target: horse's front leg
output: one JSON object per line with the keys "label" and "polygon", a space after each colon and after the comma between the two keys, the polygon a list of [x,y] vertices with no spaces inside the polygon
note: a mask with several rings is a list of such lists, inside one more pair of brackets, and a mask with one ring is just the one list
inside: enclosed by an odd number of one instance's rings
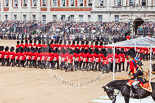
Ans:
{"label": "horse's front leg", "polygon": [[127,97],[124,97],[125,103],[129,103],[129,99],[131,98]]}

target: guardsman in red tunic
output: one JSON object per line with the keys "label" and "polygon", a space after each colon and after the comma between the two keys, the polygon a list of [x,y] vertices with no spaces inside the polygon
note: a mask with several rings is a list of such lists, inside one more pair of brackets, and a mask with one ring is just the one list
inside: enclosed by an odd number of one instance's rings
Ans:
{"label": "guardsman in red tunic", "polygon": [[29,48],[33,47],[32,40],[30,40],[29,43]]}
{"label": "guardsman in red tunic", "polygon": [[90,49],[91,48],[93,51],[94,49],[94,41],[91,41]]}
{"label": "guardsman in red tunic", "polygon": [[89,70],[92,70],[93,72],[94,68],[94,56],[93,52],[91,48],[89,48],[88,51],[89,52],[88,57],[88,61],[89,65],[88,63]]}
{"label": "guardsman in red tunic", "polygon": [[85,48],[84,45],[84,41],[81,41],[81,43],[80,47],[84,49]]}
{"label": "guardsman in red tunic", "polygon": [[137,71],[137,66],[135,58],[134,60],[135,54],[135,50],[134,49],[130,49],[129,52],[129,56],[130,62],[129,63],[130,67],[129,74],[130,72],[130,77],[133,78],[135,77],[133,76]]}
{"label": "guardsman in red tunic", "polygon": [[[50,48],[49,51],[49,55],[47,61],[48,61],[47,66],[49,68],[54,69],[53,64],[53,58],[54,60],[53,52],[53,48]],[[50,65],[51,65],[51,66],[50,67]]]}
{"label": "guardsman in red tunic", "polygon": [[41,40],[39,40],[38,43],[37,47],[40,48],[42,47]]}
{"label": "guardsman in red tunic", "polygon": [[67,53],[67,64],[66,73],[69,69],[70,68],[72,72],[73,70],[73,51],[71,49],[67,49],[70,50],[68,52],[70,53]]}
{"label": "guardsman in red tunic", "polygon": [[65,48],[62,48],[62,53],[60,53],[61,59],[60,58],[61,62],[61,65],[60,63],[61,71],[63,67],[66,71],[66,65],[67,59],[66,52]]}
{"label": "guardsman in red tunic", "polygon": [[84,57],[83,59],[84,51],[85,51],[83,47],[80,51],[80,67],[79,65],[81,71],[83,69],[82,66],[84,62],[83,63]]}
{"label": "guardsman in red tunic", "polygon": [[0,46],[0,64],[4,59],[4,52],[3,49],[4,51],[4,46]]}
{"label": "guardsman in red tunic", "polygon": [[88,70],[88,51],[89,50],[85,49],[83,55],[82,54],[83,60],[83,70]]}
{"label": "guardsman in red tunic", "polygon": [[20,46],[20,42],[18,40],[17,43],[16,48],[19,48]]}
{"label": "guardsman in red tunic", "polygon": [[108,60],[108,65],[109,63],[108,67],[108,70],[112,72],[113,70],[113,57],[112,48],[111,47],[107,47],[107,50],[105,55]]}
{"label": "guardsman in red tunic", "polygon": [[9,56],[10,60],[9,67],[11,65],[13,68],[15,65],[15,56],[14,47],[11,47],[10,49]]}
{"label": "guardsman in red tunic", "polygon": [[8,45],[6,48],[5,46],[4,59],[2,62],[2,66],[4,66],[6,64],[8,67],[9,65],[9,50],[8,52],[9,48]]}
{"label": "guardsman in red tunic", "polygon": [[32,63],[32,59],[31,61],[32,57],[33,47],[29,48],[29,49],[27,53],[26,59],[27,63],[26,61],[26,66],[30,67],[31,69]]}
{"label": "guardsman in red tunic", "polygon": [[104,73],[106,71],[107,74],[109,72],[108,67],[108,61],[107,52],[106,51],[102,54],[104,54],[101,61],[102,61],[102,73]]}
{"label": "guardsman in red tunic", "polygon": [[71,46],[72,50],[75,50],[76,46],[75,47],[75,42],[74,39]]}
{"label": "guardsman in red tunic", "polygon": [[75,72],[78,68],[79,70],[80,65],[79,67],[80,63],[80,60],[81,62],[80,57],[80,50],[76,48],[74,54],[73,53],[74,59],[74,64]]}
{"label": "guardsman in red tunic", "polygon": [[57,69],[59,69],[59,53],[58,48],[56,48],[53,54],[53,58],[54,56],[53,61],[53,67],[55,68],[57,64]]}
{"label": "guardsman in red tunic", "polygon": [[124,48],[121,48],[120,55],[119,53],[120,59],[120,64],[119,69],[121,70],[121,64],[123,69],[122,70],[125,71],[124,65],[125,61],[125,55]]}
{"label": "guardsman in red tunic", "polygon": [[34,41],[33,48],[37,48],[36,38]]}
{"label": "guardsman in red tunic", "polygon": [[100,56],[100,52],[98,48],[95,48],[94,52],[95,54],[94,53],[95,61],[95,71],[99,70],[100,72],[100,63],[101,59]]}
{"label": "guardsman in red tunic", "polygon": [[26,46],[22,43],[24,43],[22,39],[20,46],[19,44],[19,47],[24,48]]}
{"label": "guardsman in red tunic", "polygon": [[38,48],[33,48],[32,57],[32,67],[33,67],[37,68],[37,64],[38,52]]}
{"label": "guardsman in red tunic", "polygon": [[18,66],[22,65],[20,66],[24,67],[26,56],[25,58],[25,53],[23,48],[21,48],[21,53],[19,54],[20,56],[20,65]]}
{"label": "guardsman in red tunic", "polygon": [[37,59],[38,63],[37,64],[39,65],[37,65],[40,69],[42,65],[42,63],[41,65],[42,55],[42,48],[39,48],[38,50]]}
{"label": "guardsman in red tunic", "polygon": [[25,40],[25,45],[23,45],[27,48],[29,48],[28,40]]}
{"label": "guardsman in red tunic", "polygon": [[[115,49],[115,72],[117,72],[117,68],[118,64],[120,68],[120,56],[119,57],[120,51],[117,49]],[[121,72],[121,71],[119,67],[119,72]]]}
{"label": "guardsman in red tunic", "polygon": [[19,66],[19,52],[20,54],[19,48],[16,48],[15,59],[16,60],[15,65],[18,66]]}

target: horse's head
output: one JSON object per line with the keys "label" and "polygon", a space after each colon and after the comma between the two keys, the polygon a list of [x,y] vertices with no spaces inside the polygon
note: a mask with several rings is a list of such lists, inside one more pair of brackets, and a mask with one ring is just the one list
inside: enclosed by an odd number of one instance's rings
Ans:
{"label": "horse's head", "polygon": [[110,87],[106,85],[107,86],[104,86],[102,87],[107,94],[110,99],[113,100],[114,100],[115,96],[114,95],[114,88],[112,87]]}

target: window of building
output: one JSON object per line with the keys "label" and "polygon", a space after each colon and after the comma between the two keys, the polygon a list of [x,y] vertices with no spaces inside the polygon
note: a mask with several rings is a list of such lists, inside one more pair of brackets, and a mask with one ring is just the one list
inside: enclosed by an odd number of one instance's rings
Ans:
{"label": "window of building", "polygon": [[66,0],[62,0],[62,6],[66,6]]}
{"label": "window of building", "polygon": [[102,15],[98,15],[98,21],[101,22],[102,22]]}
{"label": "window of building", "polygon": [[61,21],[65,21],[65,15],[61,15]]}
{"label": "window of building", "polygon": [[35,8],[37,5],[37,0],[33,0],[33,1],[32,3]]}
{"label": "window of building", "polygon": [[27,0],[23,0],[23,6],[27,6]]}
{"label": "window of building", "polygon": [[53,21],[57,21],[57,15],[53,15]]}
{"label": "window of building", "polygon": [[18,5],[18,0],[14,0],[14,7],[17,7]]}
{"label": "window of building", "polygon": [[92,6],[92,0],[88,0],[88,6]]}
{"label": "window of building", "polygon": [[83,22],[83,15],[79,15],[79,21],[82,22]]}
{"label": "window of building", "polygon": [[46,6],[46,0],[42,0],[42,6]]}
{"label": "window of building", "polygon": [[23,15],[23,20],[26,21],[26,15]]}
{"label": "window of building", "polygon": [[91,21],[91,15],[88,15],[88,21]]}
{"label": "window of building", "polygon": [[83,0],[79,0],[79,6],[85,6],[83,4]]}
{"label": "window of building", "polygon": [[115,22],[119,22],[119,15],[115,15]]}
{"label": "window of building", "polygon": [[14,20],[17,20],[17,15],[14,15]]}
{"label": "window of building", "polygon": [[75,2],[75,0],[70,0],[70,6],[74,6]]}
{"label": "window of building", "polygon": [[53,6],[57,6],[57,0],[53,0]]}
{"label": "window of building", "polygon": [[5,15],[5,20],[8,20],[8,15]]}
{"label": "window of building", "polygon": [[74,15],[70,15],[70,21],[74,21]]}
{"label": "window of building", "polygon": [[117,6],[121,6],[121,0],[117,0]]}
{"label": "window of building", "polygon": [[99,6],[104,6],[104,0],[99,0]]}
{"label": "window of building", "polygon": [[142,0],[142,6],[146,6],[146,0]]}
{"label": "window of building", "polygon": [[32,15],[33,21],[37,20],[36,19],[36,15]]}
{"label": "window of building", "polygon": [[42,15],[43,24],[46,24],[46,15]]}
{"label": "window of building", "polygon": [[9,0],[5,0],[5,6],[8,7],[9,5]]}
{"label": "window of building", "polygon": [[134,6],[134,4],[133,0],[129,0],[129,6]]}

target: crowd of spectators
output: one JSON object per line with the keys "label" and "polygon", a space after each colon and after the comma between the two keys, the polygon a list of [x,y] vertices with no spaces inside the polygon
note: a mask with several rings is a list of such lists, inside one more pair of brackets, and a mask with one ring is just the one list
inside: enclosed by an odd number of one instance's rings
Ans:
{"label": "crowd of spectators", "polygon": [[144,23],[139,26],[138,25],[137,34],[148,35],[153,35],[155,31],[155,22],[146,22]]}
{"label": "crowd of spectators", "polygon": [[103,37],[115,36],[120,36],[123,31],[129,28],[128,25],[128,23],[120,22],[50,22],[46,24],[43,24],[39,21],[7,21],[3,22],[0,22],[0,39],[17,39],[19,40],[24,38],[31,39],[35,38],[42,39],[46,38],[53,39],[51,38],[73,39],[95,39]]}

